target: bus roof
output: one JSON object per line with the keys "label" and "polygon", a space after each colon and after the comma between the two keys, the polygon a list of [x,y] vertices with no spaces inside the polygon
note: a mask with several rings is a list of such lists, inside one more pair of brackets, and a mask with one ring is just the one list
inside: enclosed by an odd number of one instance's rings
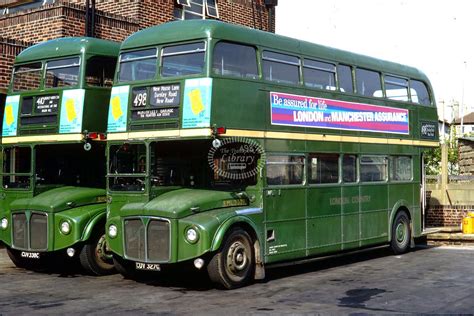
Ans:
{"label": "bus roof", "polygon": [[214,38],[239,42],[246,43],[295,54],[348,64],[403,76],[408,76],[414,79],[420,79],[429,82],[425,74],[416,68],[354,53],[287,37],[242,26],[230,24],[213,20],[189,20],[185,21],[175,21],[144,29],[133,34],[126,39],[122,44],[121,49],[125,50],[168,43],[171,43],[202,38]]}
{"label": "bus roof", "polygon": [[44,59],[53,58],[64,56],[78,55],[84,52],[88,54],[93,54],[111,56],[117,56],[119,51],[120,44],[116,42],[87,37],[67,37],[50,40],[40,43],[25,49],[15,58],[15,63],[22,63],[36,61]]}

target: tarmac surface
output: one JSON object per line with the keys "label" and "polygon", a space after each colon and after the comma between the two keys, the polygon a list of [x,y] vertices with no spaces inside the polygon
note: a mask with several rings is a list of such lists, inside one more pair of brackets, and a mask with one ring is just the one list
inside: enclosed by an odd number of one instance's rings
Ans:
{"label": "tarmac surface", "polygon": [[268,269],[266,280],[232,291],[215,290],[205,276],[194,273],[183,273],[141,281],[125,280],[119,275],[100,277],[88,276],[76,268],[61,272],[34,272],[14,267],[4,249],[0,249],[0,315],[37,314],[131,314],[135,315],[150,314],[260,314],[282,314],[293,313],[372,315],[405,313],[452,314],[472,314],[474,310],[474,275],[473,271],[474,247],[418,247],[406,255],[393,256],[387,248],[366,251],[355,254],[292,266]]}

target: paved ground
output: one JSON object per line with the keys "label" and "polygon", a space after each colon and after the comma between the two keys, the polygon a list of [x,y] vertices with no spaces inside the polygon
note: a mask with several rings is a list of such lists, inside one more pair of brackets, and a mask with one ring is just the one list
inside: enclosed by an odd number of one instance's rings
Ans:
{"label": "paved ground", "polygon": [[82,274],[77,270],[66,273],[37,273],[15,268],[9,260],[4,249],[0,249],[0,315],[27,314],[64,314],[69,313],[92,314],[146,314],[151,313],[174,314],[263,314],[286,313],[358,314],[429,313],[443,314],[448,313],[474,313],[474,247],[459,247],[419,248],[404,256],[393,256],[385,248],[348,256],[301,265],[268,270],[266,280],[236,291],[222,291],[213,289],[205,277],[193,275],[182,275],[168,279],[143,282],[124,280],[121,276],[93,277]]}

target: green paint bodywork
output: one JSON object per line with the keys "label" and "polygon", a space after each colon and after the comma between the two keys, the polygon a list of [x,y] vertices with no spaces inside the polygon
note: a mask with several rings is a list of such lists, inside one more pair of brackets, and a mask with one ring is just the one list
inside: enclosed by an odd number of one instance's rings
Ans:
{"label": "green paint bodywork", "polygon": [[[207,41],[206,61],[207,66],[202,74],[187,77],[159,78],[121,84],[116,82],[115,86],[128,85],[132,88],[166,84],[180,84],[182,101],[185,81],[188,77],[209,77],[213,78],[212,89],[211,126],[242,130],[283,132],[375,138],[397,140],[421,140],[421,121],[433,123],[436,127],[438,121],[433,91],[427,77],[417,69],[394,63],[259,31],[215,21],[185,21],[168,23],[137,32],[123,42],[121,50],[126,51],[201,40]],[[381,143],[335,142],[255,138],[268,155],[295,153],[303,155],[314,153],[401,155],[411,156],[413,163],[413,179],[405,182],[386,181],[373,183],[364,183],[312,185],[270,186],[265,183],[265,168],[259,170],[258,185],[246,188],[247,195],[254,197],[243,207],[221,207],[222,201],[234,195],[229,192],[174,188],[151,192],[148,185],[144,192],[106,192],[109,197],[107,227],[113,224],[119,229],[116,238],[107,237],[111,250],[124,258],[124,238],[123,221],[127,216],[158,217],[169,220],[171,229],[171,255],[169,263],[180,262],[203,256],[219,249],[229,229],[235,225],[243,226],[260,242],[263,261],[269,263],[302,258],[373,245],[389,243],[392,221],[399,210],[406,210],[411,218],[414,237],[421,234],[420,186],[421,180],[421,157],[425,148],[414,145],[390,145]],[[256,80],[220,76],[211,72],[213,46],[222,40],[255,46],[259,57],[264,49],[376,70],[382,73],[423,81],[427,87],[433,104],[429,106],[334,91],[309,89],[302,85],[279,84],[263,80],[260,58],[258,62],[260,75]],[[271,125],[269,91],[333,99],[407,109],[410,117],[410,133],[406,135]],[[181,100],[178,119],[151,119],[139,122],[127,121],[127,132],[174,129],[165,125],[181,127],[182,105]],[[185,230],[190,227],[198,228],[199,241],[192,245],[185,238]],[[166,136],[140,140],[147,144],[152,141],[170,141]],[[114,141],[108,143],[108,148],[124,142]],[[132,101],[130,97],[128,106],[129,118]],[[176,142],[190,137],[172,138]],[[200,208],[195,213],[190,209],[195,207]],[[146,177],[147,184],[150,176],[148,169]],[[434,141],[438,139],[437,131]]]}
{"label": "green paint bodywork", "polygon": [[[53,185],[41,185],[36,183],[35,176],[37,168],[34,151],[37,144],[41,144],[32,140],[16,144],[7,144],[2,147],[30,146],[32,150],[30,179],[31,183],[29,189],[0,188],[0,219],[4,217],[9,218],[9,227],[5,230],[0,229],[0,240],[10,247],[12,246],[11,213],[17,211],[39,211],[47,213],[48,219],[48,247],[46,251],[55,251],[78,245],[88,240],[94,230],[103,228],[106,215],[106,190],[102,189],[75,186]],[[85,78],[85,67],[89,59],[97,56],[117,58],[119,50],[119,43],[94,38],[79,37],[75,38],[61,38],[48,41],[32,46],[22,51],[15,59],[15,67],[34,62],[41,62],[44,70],[47,61],[57,59],[80,56],[81,62],[78,84],[71,87],[44,88],[44,75],[42,77],[39,89],[19,92],[12,91],[12,82],[10,86],[9,95],[20,95],[20,111],[23,98],[31,96],[35,97],[44,95],[59,94],[59,104],[61,104],[63,92],[69,89],[85,89],[82,123],[82,129],[83,139],[79,141],[54,141],[54,135],[64,135],[59,133],[60,106],[57,112],[57,120],[51,123],[24,125],[18,122],[17,136],[52,136],[49,141],[41,142],[42,145],[62,145],[73,144],[82,147],[86,141],[91,142],[93,147],[99,145],[93,141],[85,139],[87,132],[105,133],[107,124],[108,104],[110,97],[110,88],[87,85]],[[65,236],[58,229],[62,221],[68,221],[71,225],[71,232]],[[83,161],[84,164],[94,164],[96,161]],[[96,183],[102,183],[103,179],[98,178]],[[4,178],[0,176],[0,182]]]}

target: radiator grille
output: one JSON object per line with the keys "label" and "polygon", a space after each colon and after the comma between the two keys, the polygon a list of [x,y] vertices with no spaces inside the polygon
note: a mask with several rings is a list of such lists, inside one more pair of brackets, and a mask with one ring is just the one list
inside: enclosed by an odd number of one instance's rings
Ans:
{"label": "radiator grille", "polygon": [[170,255],[170,225],[168,221],[154,218],[135,218],[133,219],[125,219],[124,225],[125,229],[124,237],[125,251],[125,256],[129,259],[146,262],[165,262],[169,261]]}
{"label": "radiator grille", "polygon": [[13,247],[18,249],[33,250],[47,250],[47,236],[48,232],[47,227],[47,215],[40,213],[31,213],[29,220],[25,211],[20,213],[15,213],[12,215],[13,225]]}

